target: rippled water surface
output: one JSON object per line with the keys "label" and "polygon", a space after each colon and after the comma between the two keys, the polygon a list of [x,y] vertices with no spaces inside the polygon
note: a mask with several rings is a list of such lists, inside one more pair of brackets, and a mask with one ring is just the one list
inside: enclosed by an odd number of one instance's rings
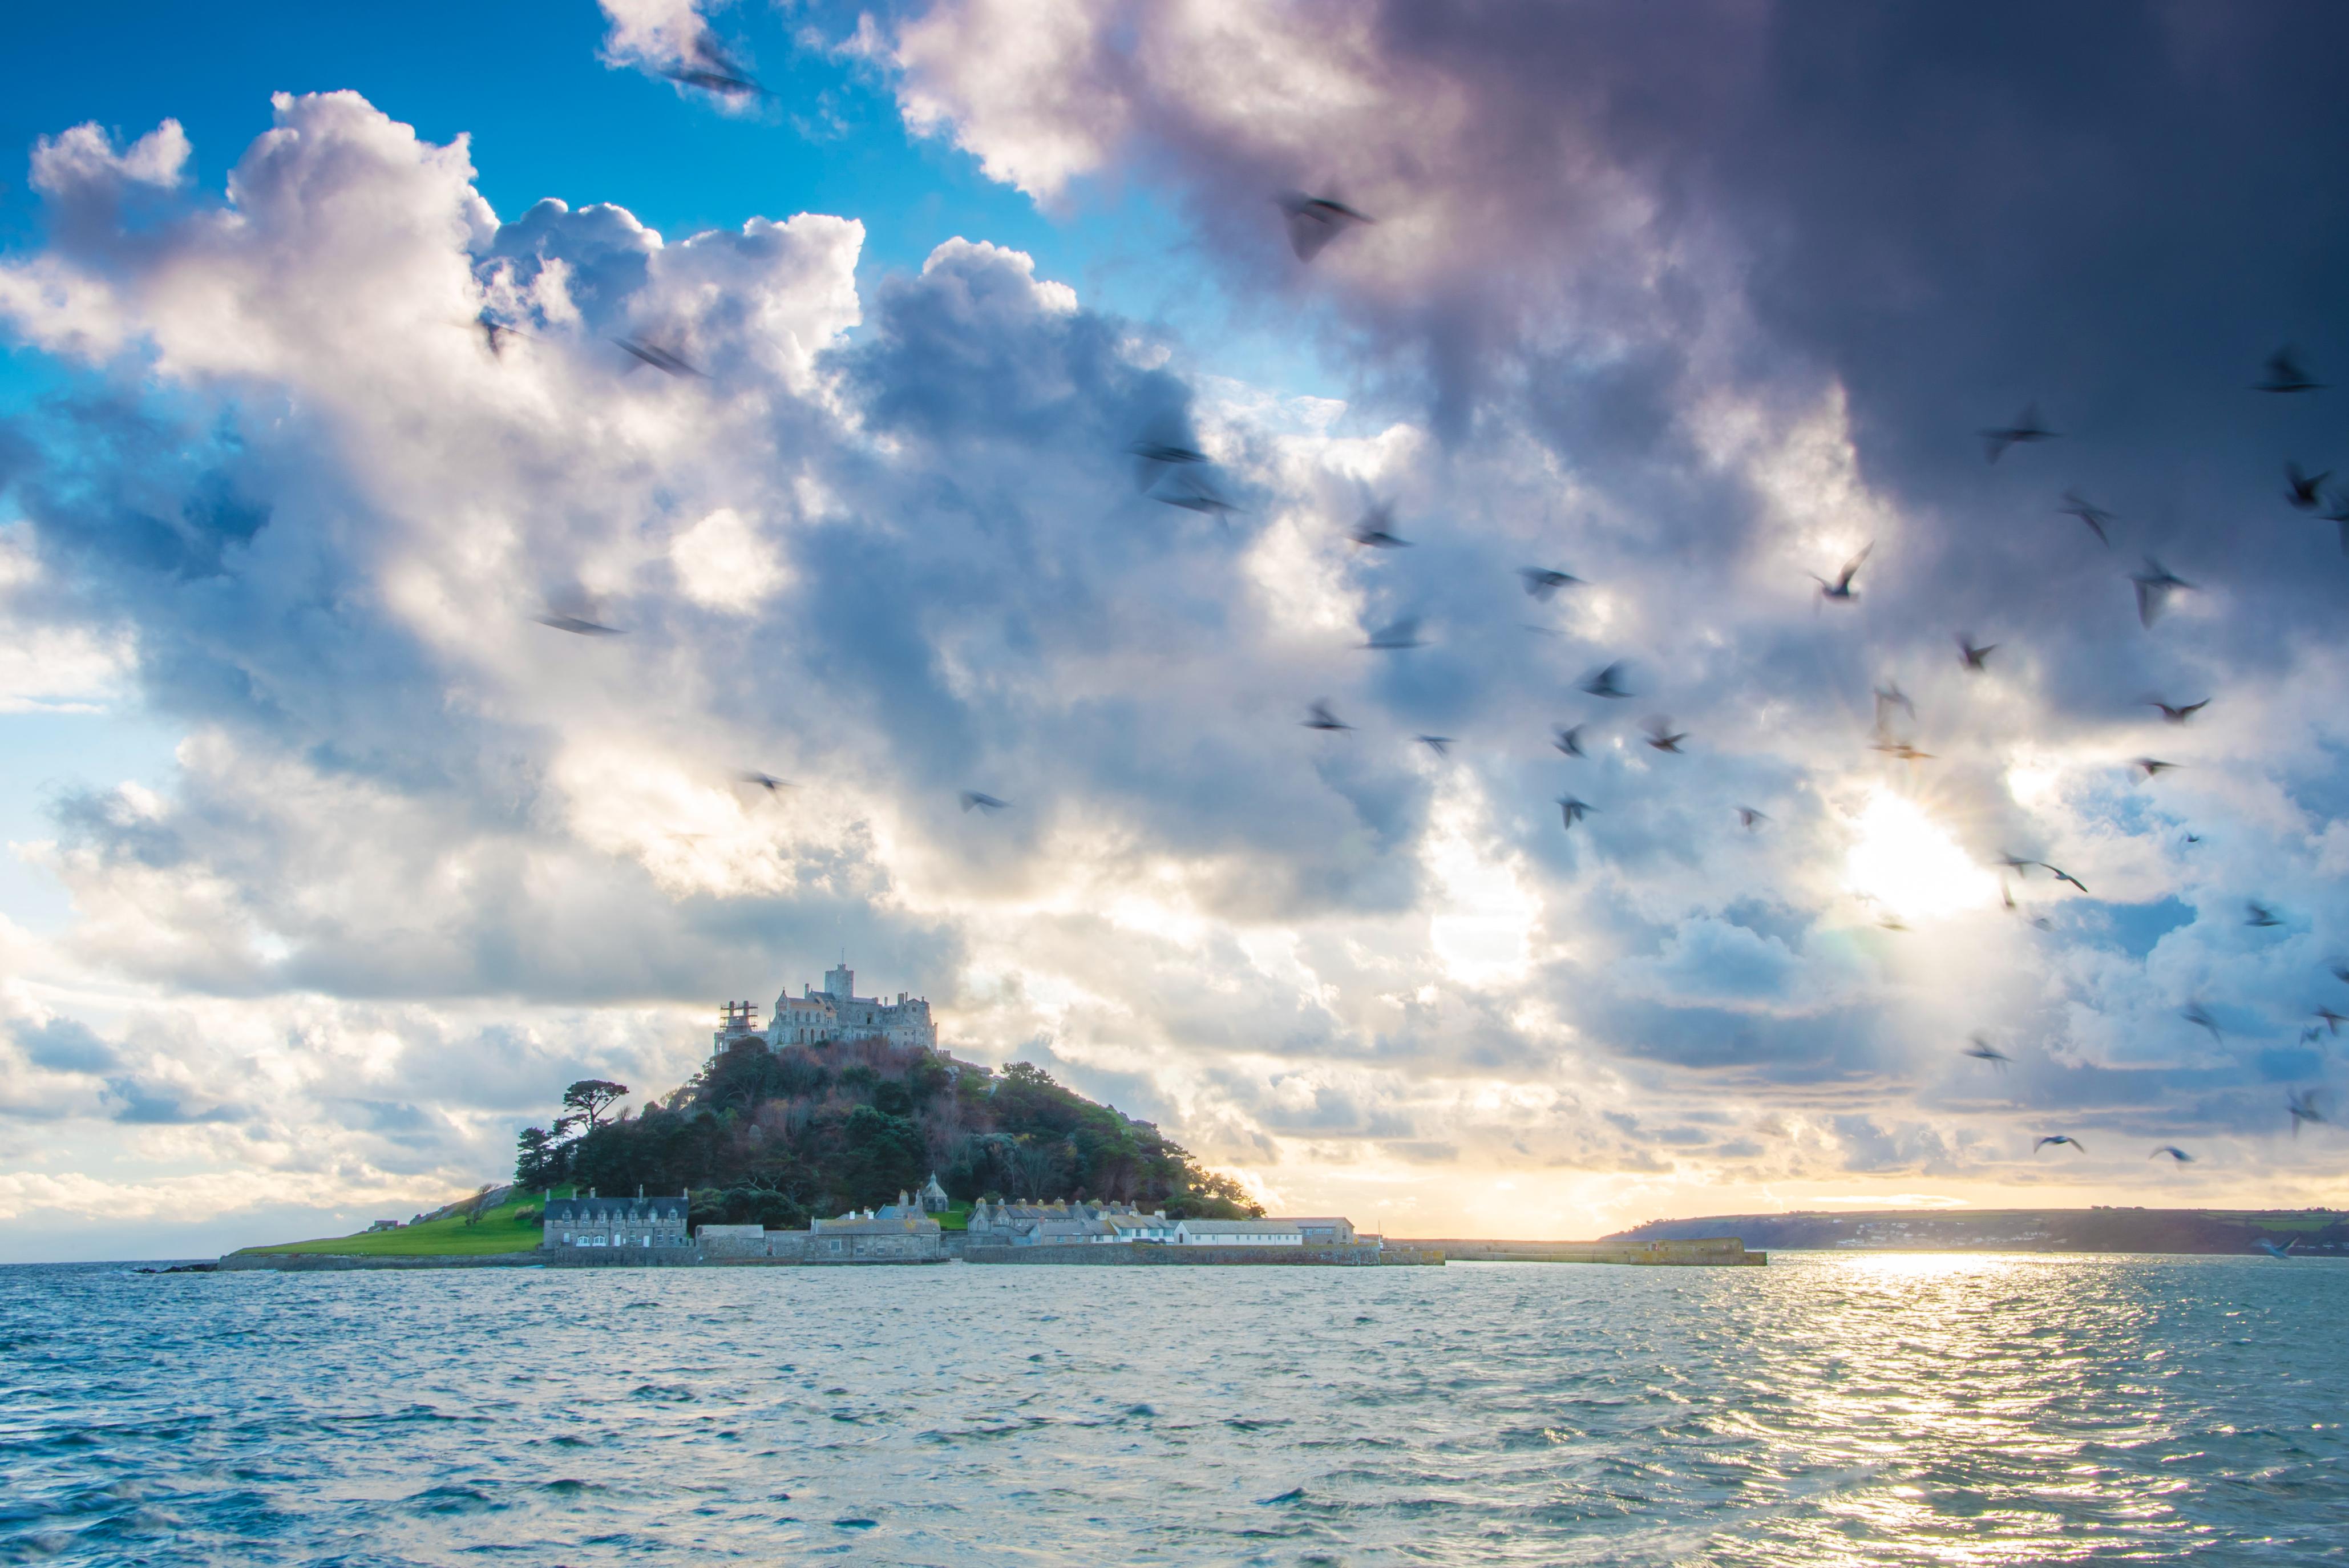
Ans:
{"label": "rippled water surface", "polygon": [[1784,1256],[1766,1270],[1694,1271],[1513,1265],[1383,1270],[805,1269],[142,1276],[91,1266],[0,1269],[0,1561],[79,1563],[769,1563],[820,1555],[882,1563],[2002,1563],[2092,1560],[2304,1561],[2349,1558],[2348,1266],[2318,1261],[1915,1256]]}

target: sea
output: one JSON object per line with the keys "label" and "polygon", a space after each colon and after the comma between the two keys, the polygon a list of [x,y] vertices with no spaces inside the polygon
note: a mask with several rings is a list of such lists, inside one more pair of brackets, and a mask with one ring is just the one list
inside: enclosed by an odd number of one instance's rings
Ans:
{"label": "sea", "polygon": [[1756,1270],[1456,1263],[1441,1268],[915,1267],[139,1274],[119,1264],[0,1268],[0,1562],[71,1564],[1982,1564],[2137,1562],[2304,1563],[2349,1558],[2349,1262],[2126,1256],[1788,1253]]}

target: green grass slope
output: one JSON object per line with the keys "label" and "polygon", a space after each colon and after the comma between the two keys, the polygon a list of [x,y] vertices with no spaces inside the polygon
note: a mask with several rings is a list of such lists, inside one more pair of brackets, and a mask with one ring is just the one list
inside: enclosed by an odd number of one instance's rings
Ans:
{"label": "green grass slope", "polygon": [[356,1256],[432,1256],[499,1254],[536,1250],[543,1233],[535,1220],[543,1200],[537,1194],[517,1195],[498,1207],[484,1211],[478,1224],[467,1225],[460,1214],[448,1214],[392,1231],[243,1249],[247,1253],[304,1253]]}

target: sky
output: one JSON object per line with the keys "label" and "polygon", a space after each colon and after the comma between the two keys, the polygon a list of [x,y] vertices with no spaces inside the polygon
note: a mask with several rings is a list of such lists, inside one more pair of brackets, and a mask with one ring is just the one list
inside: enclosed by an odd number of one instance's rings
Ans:
{"label": "sky", "polygon": [[[1276,1212],[1342,1212],[1389,1233],[1588,1237],[1651,1218],[1799,1208],[2340,1204],[2342,1050],[2318,1009],[2349,1010],[2349,665],[2344,388],[2260,390],[2281,348],[2316,382],[2349,381],[2342,14],[2319,5],[1496,6],[935,0],[874,8],[608,0],[500,7],[56,8],[27,22],[46,69],[0,109],[0,1260],[190,1256],[406,1215],[510,1170],[514,1134],[588,1075],[664,1094],[698,1068],[720,1001],[794,992],[845,953],[864,992],[925,994],[957,1055],[1037,1063],[1241,1178]],[[1279,199],[1299,192],[1360,214],[1301,258]],[[728,95],[672,78],[717,57],[765,89]]]}

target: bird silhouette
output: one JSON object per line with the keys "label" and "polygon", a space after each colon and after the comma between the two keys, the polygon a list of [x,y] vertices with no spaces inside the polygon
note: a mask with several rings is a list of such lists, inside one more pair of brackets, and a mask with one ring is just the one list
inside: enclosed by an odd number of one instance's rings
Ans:
{"label": "bird silhouette", "polygon": [[1420,619],[1415,617],[1406,617],[1373,632],[1368,640],[1359,646],[1372,650],[1403,650],[1425,646],[1419,636]]}
{"label": "bird silhouette", "polygon": [[2042,861],[2037,863],[2044,868],[2048,869],[2058,881],[2071,885],[2085,895],[2089,891],[2077,877],[2048,863]]}
{"label": "bird silhouette", "polygon": [[2245,926],[2255,928],[2271,928],[2282,925],[2283,921],[2271,908],[2255,900],[2246,900]]}
{"label": "bird silhouette", "polygon": [[2193,585],[2177,576],[2152,556],[2147,556],[2143,571],[2132,575],[2141,625],[2149,629],[2165,610],[2171,596],[2178,591],[2191,589]]}
{"label": "bird silhouette", "polygon": [[1570,830],[1572,826],[1597,809],[1588,804],[1570,795],[1558,797],[1557,803],[1561,808],[1564,827]]}
{"label": "bird silhouette", "polygon": [[2324,1105],[2324,1094],[2320,1088],[2288,1090],[2287,1109],[2292,1120],[2292,1132],[2296,1138],[2302,1124],[2326,1124],[2329,1119]]}
{"label": "bird silhouette", "polygon": [[2115,514],[2088,501],[2075,491],[2066,491],[2063,498],[2065,504],[2060,509],[2062,514],[2075,516],[2096,535],[2100,542],[2109,548],[2112,543],[2106,525],[2115,520]]}
{"label": "bird silhouette", "polygon": [[2149,1155],[2148,1159],[2167,1155],[2177,1164],[2193,1163],[2194,1156],[2173,1145],[2158,1146]]}
{"label": "bird silhouette", "polygon": [[1585,680],[1579,689],[1588,694],[1604,699],[1616,700],[1628,699],[1635,694],[1620,684],[1627,668],[1623,662],[1619,661],[1607,665]]}
{"label": "bird silhouette", "polygon": [[1740,805],[1735,808],[1742,826],[1749,832],[1755,830],[1759,826],[1771,820],[1767,814],[1756,808]]}
{"label": "bird silhouette", "polygon": [[1982,429],[1979,433],[1984,443],[1987,461],[1994,465],[2010,447],[2019,444],[2037,443],[2058,438],[2059,433],[2045,427],[2036,403],[2027,405],[2010,426]]}
{"label": "bird silhouette", "polygon": [[2344,1015],[2326,1006],[2320,1006],[2315,1012],[2315,1016],[2327,1026],[2328,1032],[2337,1037],[2342,1023],[2349,1021],[2349,1015]]}
{"label": "bird silhouette", "polygon": [[1579,586],[1582,580],[1566,572],[1542,567],[1526,566],[1518,569],[1526,593],[1539,601],[1547,602],[1561,589],[1569,586]]}
{"label": "bird silhouette", "polygon": [[677,353],[662,346],[639,338],[615,337],[612,341],[637,360],[673,377],[707,379],[704,372]]}
{"label": "bird silhouette", "polygon": [[1844,566],[1836,579],[1831,582],[1814,574],[1806,574],[1820,584],[1820,597],[1823,601],[1853,602],[1857,597],[1854,585],[1854,578],[1872,551],[1872,540]]}
{"label": "bird silhouette", "polygon": [[2010,1057],[1997,1048],[1982,1033],[1971,1035],[1971,1044],[1964,1054],[1968,1057],[1982,1061],[1998,1072],[2003,1072],[2011,1061]]}
{"label": "bird silhouette", "polygon": [[2271,1258],[2281,1261],[2289,1260],[2297,1242],[2297,1238],[2289,1239],[2282,1246],[2279,1246],[2271,1240],[2266,1237],[2256,1237],[2251,1239],[2254,1246]]}
{"label": "bird silhouette", "polygon": [[2165,721],[2173,724],[2184,724],[2201,710],[2209,705],[2209,700],[2206,699],[2184,705],[2172,705],[2157,699],[2147,699],[2147,705],[2155,706],[2160,711]]}
{"label": "bird silhouette", "polygon": [[729,98],[766,97],[769,91],[727,54],[714,36],[704,33],[690,45],[691,60],[657,67],[659,74],[678,83]]}
{"label": "bird silhouette", "polygon": [[2079,1140],[2068,1135],[2047,1135],[2038,1138],[2033,1148],[2034,1155],[2040,1149],[2052,1145],[2072,1147],[2077,1153],[2085,1154],[2085,1147]]}
{"label": "bird silhouette", "polygon": [[2329,971],[2334,979],[2349,984],[2349,962],[2335,961],[2329,965]]}
{"label": "bird silhouette", "polygon": [[982,792],[965,790],[959,794],[960,809],[966,814],[976,808],[989,814],[1007,808],[1010,803]]}
{"label": "bird silhouette", "polygon": [[1672,732],[1669,718],[1658,714],[1647,720],[1644,726],[1649,738],[1646,743],[1651,748],[1660,752],[1679,754],[1681,750],[1681,742],[1688,738],[1687,732]]}
{"label": "bird silhouette", "polygon": [[1882,735],[1889,728],[1889,711],[1895,707],[1904,711],[1913,724],[1917,716],[1913,701],[1899,687],[1896,681],[1874,688],[1875,713],[1874,727]]}
{"label": "bird silhouette", "polygon": [[1316,196],[1291,190],[1272,198],[1284,215],[1292,249],[1299,261],[1309,263],[1338,236],[1351,227],[1373,223],[1377,221],[1331,196]]}
{"label": "bird silhouette", "polygon": [[740,782],[757,785],[771,795],[782,789],[796,787],[791,781],[782,779],[761,771],[752,770],[741,773],[737,776]]}
{"label": "bird silhouette", "polygon": [[2183,834],[2181,844],[2181,848],[2196,846],[2204,842],[2203,836],[2189,831]]}
{"label": "bird silhouette", "polygon": [[1323,732],[1350,731],[1354,727],[1338,719],[1335,715],[1330,703],[1326,700],[1315,700],[1309,706],[1309,716],[1301,722],[1302,727]]}
{"label": "bird silhouette", "polygon": [[1909,742],[1885,740],[1872,744],[1870,749],[1909,763],[1934,759],[1936,754],[1923,752]]}
{"label": "bird silhouette", "polygon": [[625,635],[622,629],[582,617],[550,610],[530,618],[538,623],[564,632],[588,637],[603,637]]}
{"label": "bird silhouette", "polygon": [[1432,734],[1419,734],[1414,737],[1416,742],[1426,746],[1439,757],[1448,756],[1448,748],[1454,742],[1453,737]]}
{"label": "bird silhouette", "polygon": [[2142,756],[2133,760],[2131,766],[2149,780],[2162,772],[2173,770],[2180,764],[2147,756]]}
{"label": "bird silhouette", "polygon": [[1412,542],[1397,535],[1392,531],[1392,507],[1391,503],[1380,502],[1371,505],[1351,532],[1350,537],[1356,545],[1374,548],[1411,547]]}
{"label": "bird silhouette", "polygon": [[2288,462],[2285,466],[2288,488],[2284,495],[2290,504],[2298,510],[2313,512],[2322,503],[2322,486],[2331,476],[2330,470],[2312,474],[2304,472],[2296,463]]}
{"label": "bird silhouette", "polygon": [[1186,441],[1183,432],[1171,429],[1152,431],[1135,440],[1125,449],[1135,460],[1136,489],[1146,493],[1171,470],[1206,464],[1211,460]]}
{"label": "bird silhouette", "polygon": [[2278,394],[2293,394],[2323,389],[2325,384],[2313,380],[2302,365],[2293,348],[2286,344],[2267,359],[2264,379],[2253,389]]}
{"label": "bird silhouette", "polygon": [[2189,1002],[2180,1012],[2180,1017],[2185,1021],[2209,1033],[2215,1044],[2223,1039],[2221,1027],[2204,1003],[2197,1000]]}
{"label": "bird silhouette", "polygon": [[1570,727],[1556,726],[1554,743],[1557,750],[1568,756],[1583,759],[1587,754],[1583,748],[1581,737],[1585,725],[1576,725]]}
{"label": "bird silhouette", "polygon": [[1956,639],[1961,654],[1962,666],[1970,672],[1982,672],[1986,670],[1988,657],[1999,648],[1997,644],[1977,645],[1972,642],[1969,633],[1960,633]]}
{"label": "bird silhouette", "polygon": [[1220,519],[1241,510],[1203,482],[1195,478],[1170,489],[1151,492],[1153,498],[1164,504]]}

